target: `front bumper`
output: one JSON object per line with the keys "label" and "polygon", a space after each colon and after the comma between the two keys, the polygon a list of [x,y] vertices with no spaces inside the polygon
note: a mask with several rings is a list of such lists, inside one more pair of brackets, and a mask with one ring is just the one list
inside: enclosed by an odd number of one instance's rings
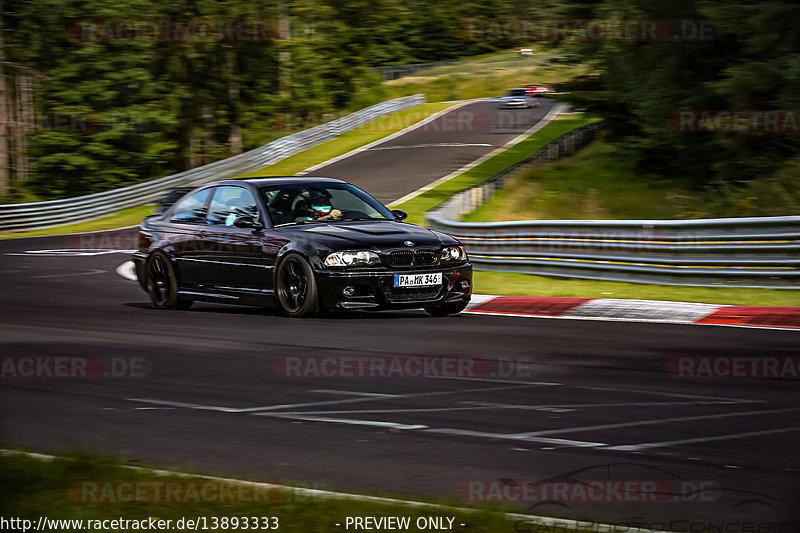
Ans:
{"label": "front bumper", "polygon": [[[469,302],[472,292],[472,266],[467,263],[454,267],[435,267],[391,270],[385,269],[363,270],[358,271],[332,270],[317,271],[316,276],[321,307],[327,309],[393,309],[416,308],[459,302]],[[394,274],[421,274],[442,272],[443,281],[441,286],[429,287],[393,288]],[[351,296],[345,296],[344,291],[345,287],[352,287],[356,292]]]}

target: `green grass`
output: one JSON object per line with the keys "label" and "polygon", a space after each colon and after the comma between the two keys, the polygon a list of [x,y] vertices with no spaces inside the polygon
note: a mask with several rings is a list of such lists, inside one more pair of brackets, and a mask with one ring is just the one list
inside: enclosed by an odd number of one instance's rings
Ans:
{"label": "green grass", "polygon": [[509,149],[502,152],[461,174],[395,207],[409,213],[409,222],[417,224],[424,224],[424,213],[432,209],[458,192],[475,186],[483,182],[512,165],[524,160],[535,152],[569,131],[598,120],[580,115],[566,115],[552,122],[531,136]]}
{"label": "green grass", "polygon": [[8,233],[0,233],[0,239],[56,235],[64,235],[74,233],[79,233],[112,229],[135,225],[139,224],[143,218],[153,212],[155,205],[147,205],[130,208],[113,214],[108,216],[83,222],[51,228],[27,231]]}
{"label": "green grass", "polygon": [[641,284],[606,281],[552,278],[527,274],[481,271],[475,271],[474,276],[474,289],[476,293],[498,295],[599,298],[615,298],[694,302],[727,305],[742,305],[792,307],[800,305],[800,298],[797,291],[732,287],[690,287],[666,285]]}
{"label": "green grass", "polygon": [[683,183],[665,180],[656,175],[643,176],[634,169],[615,146],[599,138],[571,156],[555,163],[539,166],[508,181],[505,187],[497,193],[493,199],[464,217],[465,221],[477,222],[510,220],[605,219],[684,219],[714,217],[771,216],[796,214],[800,209],[800,161],[790,161],[774,176],[752,183],[745,187],[710,188],[705,190],[692,190]]}
{"label": "green grass", "polygon": [[275,175],[293,175],[306,169],[397,132],[453,105],[439,102],[423,104],[414,108],[394,113],[385,117],[379,118],[351,131],[344,133],[336,138],[323,144],[290,157],[277,163],[242,175],[244,177]]}
{"label": "green grass", "polygon": [[[414,526],[418,517],[455,517],[453,531],[468,531],[472,533],[493,533],[513,530],[514,522],[507,519],[497,507],[487,507],[471,512],[415,507],[400,504],[328,499],[298,495],[278,490],[260,492],[257,502],[250,491],[239,491],[234,485],[225,502],[203,500],[201,491],[195,497],[188,492],[189,484],[202,488],[204,480],[165,476],[125,468],[115,459],[84,453],[49,461],[35,459],[20,455],[0,456],[0,499],[3,503],[3,518],[17,517],[37,523],[39,517],[92,520],[115,519],[172,519],[173,531],[191,530],[187,527],[174,528],[176,521],[183,517],[190,519],[205,517],[210,531],[227,529],[212,527],[212,517],[278,517],[280,532],[305,533],[343,530],[347,516],[397,516],[410,517],[412,526],[404,531],[414,532],[423,531]],[[180,492],[172,492],[173,502],[120,502],[118,497],[126,498],[129,493],[120,487],[119,482],[139,483],[138,487],[146,488],[148,483],[182,483]],[[457,499],[436,501],[429,498],[424,502],[448,504],[458,507],[467,507]],[[206,496],[220,493],[219,489],[205,492]],[[59,528],[58,531],[75,531],[70,528]],[[240,531],[244,529],[228,527],[227,530]],[[149,493],[154,494],[153,485],[149,485]],[[174,502],[176,494],[182,501]],[[128,531],[132,529],[113,529],[109,530]],[[526,527],[536,527],[529,523]]]}

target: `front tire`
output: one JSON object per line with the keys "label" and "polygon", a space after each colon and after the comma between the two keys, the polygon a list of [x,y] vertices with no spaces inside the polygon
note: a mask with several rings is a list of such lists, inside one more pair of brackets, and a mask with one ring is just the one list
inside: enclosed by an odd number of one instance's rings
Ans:
{"label": "front tire", "polygon": [[179,287],[172,263],[166,255],[157,251],[148,259],[146,273],[147,271],[147,291],[154,306],[158,309],[187,309],[192,306],[193,301],[180,298],[178,293]]}
{"label": "front tire", "polygon": [[319,311],[318,290],[313,270],[306,260],[298,254],[290,254],[281,261],[278,269],[276,283],[278,299],[281,309],[288,317],[306,317],[315,315]]}
{"label": "front tire", "polygon": [[441,305],[424,307],[424,309],[430,316],[437,317],[442,317],[452,315],[456,315],[463,311],[467,307],[469,302],[455,302]]}

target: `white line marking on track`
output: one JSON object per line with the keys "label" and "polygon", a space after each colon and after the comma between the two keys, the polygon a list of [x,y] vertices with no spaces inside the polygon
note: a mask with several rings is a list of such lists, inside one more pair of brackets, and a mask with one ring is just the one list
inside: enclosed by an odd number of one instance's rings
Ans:
{"label": "white line marking on track", "polygon": [[673,393],[651,390],[629,389],[625,388],[603,387],[581,386],[575,386],[575,388],[582,389],[600,391],[607,391],[631,393],[632,392],[644,394],[648,394],[671,397],[708,400],[726,401],[732,403],[764,403],[764,400],[757,400],[734,398],[692,394],[682,393]]}
{"label": "white line marking on track", "polygon": [[340,400],[309,402],[294,404],[284,404],[246,408],[236,408],[198,404],[187,402],[178,402],[166,400],[143,398],[126,398],[130,401],[202,410],[207,410],[232,413],[247,413],[291,408],[296,407],[307,407],[376,401],[424,397],[466,393],[516,389],[530,387],[536,385],[526,384],[524,385],[513,385],[498,387],[487,387],[471,389],[463,389],[448,391],[439,391],[398,395],[392,398],[377,397],[357,398],[351,398]]}
{"label": "white line marking on track", "polygon": [[800,426],[794,426],[796,427],[778,428],[779,429],[757,431],[735,434],[721,435],[669,441],[645,443],[629,445],[621,445],[608,447],[609,450],[622,451],[634,451],[652,448],[674,446],[684,444],[689,444],[752,437],[800,430]]}
{"label": "white line marking on track", "polygon": [[424,143],[426,144],[411,145],[397,146],[379,147],[368,149],[371,151],[385,150],[408,149],[435,147],[471,147],[475,146],[484,147],[491,147],[494,145],[486,143]]}
{"label": "white line marking on track", "polygon": [[[332,414],[382,414],[395,413],[400,414],[420,412],[437,412],[460,411],[470,411],[494,409],[494,407],[486,407],[476,406],[474,407],[450,407],[428,408],[389,409],[353,410],[329,410],[307,411],[294,411],[288,412],[282,411],[278,414],[297,415]],[[272,413],[265,413],[264,416],[271,416]]]}
{"label": "white line marking on track", "polygon": [[59,257],[70,256],[75,257],[104,255],[120,253],[127,254],[135,252],[136,250],[97,249],[93,249],[96,251],[88,251],[92,249],[79,250],[75,249],[46,249],[44,250],[30,250],[23,252],[17,252],[7,253],[4,255],[13,256],[24,256]]}
{"label": "white line marking on track", "polygon": [[88,272],[83,272],[64,274],[41,275],[37,276],[32,276],[31,279],[40,279],[62,277],[80,276],[87,275],[91,275],[103,273],[107,271],[100,269],[88,269]]}
{"label": "white line marking on track", "polygon": [[531,442],[535,442],[575,447],[603,447],[608,445],[606,443],[598,442],[577,441],[573,440],[553,438],[520,436],[517,434],[503,434],[466,430],[447,428],[431,428],[423,431],[433,433],[458,436],[470,436],[494,439],[502,439]]}
{"label": "white line marking on track", "polygon": [[525,132],[510,140],[504,145],[467,164],[461,168],[418,189],[386,205],[390,208],[405,202],[465,172],[524,140],[534,133],[545,127],[549,123],[562,111],[566,109],[567,105],[558,103],[553,106],[549,112],[532,127]]}
{"label": "white line marking on track", "polygon": [[493,295],[473,294],[468,305],[468,309],[481,305],[495,299],[500,296]]}
{"label": "white line marking on track", "polygon": [[670,402],[628,402],[597,404],[567,404],[545,405],[528,405],[497,403],[468,401],[461,403],[473,404],[479,406],[484,406],[510,409],[531,410],[560,409],[576,410],[583,408],[610,407],[639,407],[662,406],[701,405],[729,405],[733,402],[725,401],[692,401]]}
{"label": "white line marking on track", "polygon": [[518,384],[525,385],[548,386],[560,386],[564,383],[554,382],[524,381],[522,380],[511,380],[487,378],[451,377],[453,376],[431,376],[426,378],[427,379],[455,380],[460,381],[469,381],[480,382],[495,383]]}
{"label": "white line marking on track", "polygon": [[116,273],[122,277],[129,280],[134,281],[139,281],[135,271],[135,266],[133,261],[127,261],[119,265],[116,269]]}
{"label": "white line marking on track", "polygon": [[353,419],[331,418],[326,417],[304,416],[299,416],[285,415],[281,413],[258,413],[257,416],[265,416],[275,418],[282,418],[294,420],[300,420],[320,422],[339,423],[354,425],[361,425],[383,427],[393,429],[414,430],[428,428],[424,425],[413,424],[413,425],[390,422]]}
{"label": "white line marking on track", "polygon": [[308,391],[310,392],[323,394],[346,395],[360,396],[371,397],[395,397],[398,395],[392,394],[378,393],[360,392],[340,390],[318,389]]}
{"label": "white line marking on track", "polygon": [[674,417],[658,419],[597,425],[547,430],[517,434],[521,437],[537,436],[568,433],[594,431],[621,428],[660,424],[665,423],[716,419],[743,416],[782,413],[800,410],[800,406],[795,408],[779,409],[730,413],[681,417]]}

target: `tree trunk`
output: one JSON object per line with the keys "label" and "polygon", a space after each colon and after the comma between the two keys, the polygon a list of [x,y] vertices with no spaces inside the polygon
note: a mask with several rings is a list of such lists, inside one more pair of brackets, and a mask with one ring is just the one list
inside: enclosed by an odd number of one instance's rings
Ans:
{"label": "tree trunk", "polygon": [[15,128],[14,143],[15,172],[12,178],[22,181],[27,179],[29,175],[29,166],[27,129],[24,126],[30,121],[31,124],[35,124],[34,117],[32,85],[34,81],[30,76],[17,75],[16,105],[17,127]]}
{"label": "tree trunk", "polygon": [[236,155],[242,153],[243,147],[243,140],[241,131],[241,127],[237,124],[238,118],[238,102],[240,93],[239,88],[237,83],[231,82],[228,92],[229,100],[229,105],[231,112],[229,134],[230,155]]}
{"label": "tree trunk", "polygon": [[4,194],[8,192],[10,181],[9,148],[8,143],[8,115],[9,111],[7,103],[6,83],[3,65],[5,61],[3,41],[2,3],[0,0],[0,194]]}

